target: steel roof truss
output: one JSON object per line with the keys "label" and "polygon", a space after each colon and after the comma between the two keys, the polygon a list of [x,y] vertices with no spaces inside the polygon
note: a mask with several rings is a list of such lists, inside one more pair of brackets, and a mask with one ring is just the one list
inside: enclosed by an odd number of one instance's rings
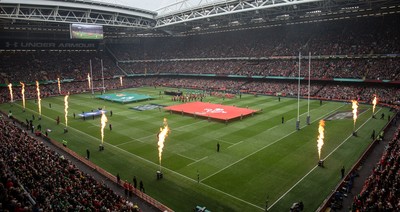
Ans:
{"label": "steel roof truss", "polygon": [[0,18],[19,20],[35,21],[54,22],[76,23],[87,24],[96,24],[108,26],[137,27],[135,28],[150,28],[153,21],[145,19],[141,17],[131,16],[115,12],[103,11],[98,11],[90,9],[84,9],[70,8],[59,6],[28,5],[14,4],[15,5],[7,4],[0,4]]}

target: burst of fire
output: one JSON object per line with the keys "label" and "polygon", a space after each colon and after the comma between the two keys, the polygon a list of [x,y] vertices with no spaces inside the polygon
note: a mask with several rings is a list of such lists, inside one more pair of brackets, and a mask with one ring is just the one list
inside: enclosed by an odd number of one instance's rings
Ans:
{"label": "burst of fire", "polygon": [[354,128],[356,123],[357,117],[358,102],[356,100],[352,100],[352,110],[353,108],[352,112],[353,114]]}
{"label": "burst of fire", "polygon": [[61,89],[60,82],[60,78],[57,78],[58,84],[59,95],[60,93],[61,95]]}
{"label": "burst of fire", "polygon": [[320,120],[319,125],[318,131],[319,133],[317,143],[318,150],[319,160],[321,159],[321,150],[324,143],[324,132],[325,122],[324,120]]}
{"label": "burst of fire", "polygon": [[10,94],[10,99],[12,103],[13,101],[13,97],[12,84],[10,83],[9,82],[8,86]]}
{"label": "burst of fire", "polygon": [[123,83],[122,76],[118,77],[120,78],[120,85],[123,86]]}
{"label": "burst of fire", "polygon": [[39,115],[41,115],[41,105],[40,90],[39,83],[40,82],[36,81],[36,87],[37,93],[38,105]]}
{"label": "burst of fire", "polygon": [[105,111],[102,111],[101,122],[101,141],[103,145],[104,139],[104,129],[108,120],[104,112]]}
{"label": "burst of fire", "polygon": [[158,144],[159,158],[160,170],[161,168],[162,154],[165,140],[168,135],[169,130],[170,130],[168,126],[167,120],[168,119],[164,118],[164,127],[161,127],[158,136]]}
{"label": "burst of fire", "polygon": [[91,88],[91,78],[89,72],[87,76],[89,89]]}
{"label": "burst of fire", "polygon": [[68,126],[68,106],[69,108],[68,103],[69,92],[64,98],[64,103],[65,109],[64,107],[65,117],[65,124],[67,128]]}
{"label": "burst of fire", "polygon": [[377,99],[375,95],[374,98],[372,102],[373,104],[373,115],[376,107],[377,101]]}
{"label": "burst of fire", "polygon": [[22,97],[23,108],[25,109],[25,84],[21,82],[20,83],[22,87],[21,91]]}

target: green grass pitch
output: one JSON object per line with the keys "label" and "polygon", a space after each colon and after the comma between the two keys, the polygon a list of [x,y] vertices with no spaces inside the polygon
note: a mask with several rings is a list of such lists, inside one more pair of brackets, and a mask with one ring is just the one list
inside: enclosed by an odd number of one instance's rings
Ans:
{"label": "green grass pitch", "polygon": [[[372,105],[359,105],[360,113],[356,123],[357,137],[352,136],[354,121],[350,118],[338,120],[326,121],[325,132],[325,141],[321,156],[325,161],[325,168],[318,167],[317,140],[319,120],[337,112],[351,112],[351,104],[340,102],[323,102],[321,107],[318,101],[310,101],[311,125],[306,125],[307,107],[307,100],[300,100],[300,114],[301,130],[296,131],[295,126],[297,114],[297,98],[282,98],[279,102],[277,97],[244,95],[239,99],[224,99],[208,96],[205,101],[263,110],[259,114],[226,123],[156,110],[140,111],[129,109],[131,107],[153,103],[167,106],[180,103],[171,101],[169,96],[160,97],[159,92],[169,88],[144,87],[128,89],[119,92],[130,92],[150,95],[156,99],[126,104],[115,103],[95,98],[89,94],[78,94],[69,96],[68,133],[64,134],[64,100],[63,96],[42,99],[42,120],[38,120],[38,106],[34,100],[28,100],[24,113],[20,101],[0,105],[0,109],[7,113],[11,109],[14,116],[21,120],[30,119],[35,114],[35,127],[40,122],[42,129],[50,128],[52,132],[48,135],[57,141],[68,140],[68,147],[84,157],[87,148],[91,150],[91,160],[114,175],[119,174],[123,180],[131,181],[134,175],[144,182],[146,193],[176,211],[191,211],[196,205],[205,206],[212,211],[264,211],[268,201],[269,211],[288,211],[293,202],[303,201],[306,211],[315,211],[340,181],[340,168],[346,166],[346,173],[370,144],[370,137],[373,129],[379,133],[388,120],[371,119]],[[109,120],[105,129],[105,151],[101,152],[97,151],[101,141],[100,132],[100,118],[83,120],[78,118],[74,119],[72,115],[104,106],[107,111],[112,110],[113,116],[107,115]],[[162,158],[162,171],[165,177],[161,180],[156,180],[156,171],[159,170],[157,140],[156,136],[166,117],[171,131],[166,140]],[[376,111],[378,119],[381,113],[391,114],[387,108],[376,107]],[[219,141],[222,150],[217,154],[216,146]],[[56,126],[56,116],[60,116],[61,124]],[[109,131],[108,124],[112,124],[113,130]],[[281,123],[282,114],[286,123]]]}

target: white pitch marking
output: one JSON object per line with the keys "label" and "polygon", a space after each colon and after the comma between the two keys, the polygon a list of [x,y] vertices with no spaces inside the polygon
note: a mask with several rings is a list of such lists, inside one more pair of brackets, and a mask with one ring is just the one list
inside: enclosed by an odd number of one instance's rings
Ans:
{"label": "white pitch marking", "polygon": [[[317,165],[316,165],[304,176],[298,181],[288,190],[272,204],[269,206],[268,210],[269,210],[278,202],[285,196],[295,187],[304,179],[313,171],[316,169]],[[350,135],[330,153],[324,158],[322,159],[325,160],[341,146],[350,138],[354,135]],[[366,124],[371,118],[370,116],[359,128],[356,129],[358,130]],[[377,112],[378,112],[382,109],[380,108]],[[367,110],[369,110],[368,108]]]}
{"label": "white pitch marking", "polygon": [[189,164],[186,166],[190,166],[194,164],[207,158],[209,157],[207,156],[205,157],[204,157]]}
{"label": "white pitch marking", "polygon": [[[228,147],[228,149],[241,143],[247,140],[242,140],[236,143],[231,146]],[[275,126],[266,130],[267,131],[271,130],[277,127],[282,126],[280,125],[275,125]],[[296,117],[293,118],[288,120],[287,122],[288,122],[296,118]],[[324,104],[324,105],[318,108],[318,109],[325,106],[326,105],[328,104]],[[300,115],[301,116],[302,116],[307,113],[309,112],[306,112]]]}
{"label": "white pitch marking", "polygon": [[194,161],[195,161],[197,160],[186,156],[179,153],[173,153],[176,154],[180,156],[188,159]]}
{"label": "white pitch marking", "polygon": [[[205,180],[215,175],[232,166],[253,155],[270,146],[287,137],[296,132],[298,131],[296,130],[295,130],[285,136],[280,138],[269,144],[259,149],[244,157],[229,165],[210,175],[202,179]],[[331,113],[332,113],[340,108],[344,106],[345,105],[343,105],[339,107],[332,111],[331,111],[328,113],[313,121],[312,123],[321,118]]]}
{"label": "white pitch marking", "polygon": [[[232,195],[220,190],[203,183],[200,183],[204,186],[213,190],[242,202],[262,210],[264,210],[263,208]],[[109,143],[104,143],[104,144],[112,147],[120,151],[133,156],[150,164],[154,165],[155,167],[159,167],[159,164],[157,164],[144,158],[138,156],[134,154]],[[188,177],[184,175],[172,170],[165,167],[163,167],[164,170],[168,170],[168,171],[181,177],[197,183],[197,180]],[[87,136],[99,141],[102,139],[98,138],[97,138],[84,132],[71,127],[72,128],[68,128],[71,129],[80,133],[87,135]],[[44,117],[50,120],[52,120],[51,118],[42,114],[42,117]],[[25,109],[35,112],[34,110],[27,108]],[[17,106],[21,108],[21,107],[22,106],[18,105]],[[63,123],[60,124],[64,125]]]}

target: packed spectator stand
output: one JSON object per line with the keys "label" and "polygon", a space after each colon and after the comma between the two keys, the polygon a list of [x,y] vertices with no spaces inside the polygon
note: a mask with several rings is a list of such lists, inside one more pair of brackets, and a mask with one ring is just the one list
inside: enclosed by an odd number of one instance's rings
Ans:
{"label": "packed spectator stand", "polygon": [[[142,77],[128,78],[124,79],[123,86],[120,86],[120,82],[119,78],[104,80],[105,90],[112,90],[132,87],[151,86],[161,86],[179,88],[177,89],[188,88],[211,91],[220,91],[237,94],[240,93],[247,93],[264,95],[283,96],[297,96],[297,82],[291,81],[287,81],[283,82],[278,80],[266,82],[246,79],[239,79],[233,80],[229,79],[191,78],[169,77],[165,76],[163,77],[156,76],[152,77]],[[393,104],[398,104],[400,94],[400,90],[392,87],[378,86],[367,87],[351,84],[336,84],[321,82],[311,84],[310,94],[312,98],[320,98],[328,100],[335,100],[348,101],[355,98],[360,101],[365,102],[370,102],[374,95],[378,95],[380,103]],[[62,84],[62,95],[68,92],[71,94],[90,92],[87,81],[76,81],[72,82],[67,82]],[[41,85],[41,96],[44,97],[59,95],[57,83]],[[25,99],[33,99],[37,98],[36,87],[33,83],[25,87]],[[4,103],[9,101],[9,89],[3,86],[0,90],[0,102]],[[18,100],[22,99],[21,90],[21,86],[13,87],[14,100]],[[308,84],[301,84],[300,95],[306,98],[308,95]],[[97,91],[102,91],[102,80],[95,80],[94,85]]]}
{"label": "packed spectator stand", "polygon": [[389,54],[396,54],[400,53],[399,34],[399,29],[393,26],[399,26],[398,14],[391,16],[345,20],[304,24],[261,29],[256,29],[194,36],[169,38],[149,38],[141,39],[139,44],[114,44],[109,46],[116,57],[121,61],[136,60],[152,60],[186,58],[218,58],[241,57],[258,57],[289,56],[298,55],[299,49],[306,53],[310,52],[314,55],[350,55]]}
{"label": "packed spectator stand", "polygon": [[[231,90],[241,90],[272,95],[297,93],[296,80],[298,73],[298,52],[302,52],[301,69],[302,85],[301,96],[307,95],[307,89],[303,87],[311,73],[312,86],[311,95],[319,98],[348,100],[355,97],[368,102],[375,93],[381,98],[381,102],[394,103],[399,101],[399,93],[396,84],[400,79],[400,64],[399,29],[395,27],[398,22],[398,15],[389,16],[306,24],[300,27],[297,25],[229,32],[211,34],[183,37],[137,38],[133,44],[108,43],[103,50],[79,51],[0,51],[1,57],[6,59],[0,61],[0,82],[6,84],[12,82],[18,86],[19,82],[31,83],[37,80],[73,79],[73,84],[65,83],[65,86],[73,88],[70,93],[86,91],[85,81],[90,70],[89,60],[92,64],[93,80],[99,80],[104,77],[108,81],[113,81],[115,76],[124,76],[127,82],[136,80],[139,74],[145,79],[143,85],[151,86],[155,83],[177,87],[193,86],[193,80],[199,89],[221,89],[215,87],[224,87]],[[7,101],[7,91],[1,91],[1,102]],[[109,83],[107,89],[120,88],[114,83]],[[47,93],[51,94],[57,90],[50,85]],[[308,52],[311,52],[311,62],[308,61]],[[195,80],[187,75],[198,75]],[[208,86],[202,85],[200,81],[206,81]]]}
{"label": "packed spectator stand", "polygon": [[[0,51],[0,84],[25,82],[30,84],[26,86],[26,99],[36,98],[36,90],[32,82],[62,79],[74,79],[70,82],[63,82],[62,92],[79,93],[90,92],[86,78],[91,69],[89,63],[91,59],[95,88],[103,87],[102,76],[106,90],[145,86],[162,86],[180,88],[192,88],[201,90],[286,96],[297,96],[298,57],[299,50],[304,58],[301,62],[301,74],[303,78],[299,94],[305,98],[308,94],[308,67],[311,67],[311,88],[310,95],[314,98],[347,101],[356,98],[361,101],[369,102],[375,94],[380,98],[379,103],[400,104],[400,92],[396,84],[400,79],[400,28],[398,14],[388,17],[368,18],[302,25],[231,32],[228,37],[225,33],[184,37],[142,38],[141,42],[133,44],[109,44],[101,51]],[[9,122],[0,119],[2,143],[0,167],[2,182],[0,190],[7,195],[1,200],[7,203],[2,208],[13,210],[25,208],[34,210],[61,209],[100,209],[104,207],[113,210],[129,207],[125,203],[123,198],[116,195],[109,189],[78,170],[73,165]],[[355,202],[353,207],[360,210],[391,209],[399,206],[399,170],[399,129],[373,173],[366,183],[365,188]],[[57,83],[41,84],[42,97],[59,95]],[[37,165],[24,158],[37,158],[37,164],[50,162],[56,171],[37,169]],[[57,196],[51,194],[52,189],[58,189],[60,194],[75,194],[67,201],[61,204]],[[0,103],[9,102],[9,90],[3,86],[0,90]],[[335,82],[333,78],[368,80],[371,82]],[[16,101],[21,99],[21,87],[17,85],[13,87]],[[98,192],[112,197],[103,202],[95,195],[87,195]],[[120,87],[118,78],[112,77],[124,75],[124,85]],[[56,176],[61,172],[69,176],[64,179]],[[34,199],[37,205],[29,206],[30,198]],[[312,56],[311,64],[308,63],[308,51]],[[61,189],[59,185],[71,185],[66,189]],[[30,180],[30,176],[38,178],[35,182]],[[282,77],[282,79],[268,79],[268,77]],[[49,185],[49,181],[54,179],[58,180]],[[199,76],[184,76],[185,73]],[[228,75],[241,76],[233,78]],[[44,179],[45,175],[53,177]],[[251,78],[258,75],[262,78]],[[4,157],[10,155],[16,157]]]}
{"label": "packed spectator stand", "polygon": [[82,172],[70,161],[45,145],[38,139],[30,135],[11,121],[0,118],[0,142],[2,147],[0,150],[0,176],[1,180],[0,187],[0,210],[3,211],[134,211],[134,204],[128,201],[117,194],[103,183],[97,181],[91,176]]}
{"label": "packed spectator stand", "polygon": [[[269,76],[298,77],[298,65],[296,60],[290,59],[269,59],[260,59],[222,60],[216,61],[211,59],[203,61],[194,60],[186,61],[163,61],[159,62],[155,61],[147,62],[121,63],[120,67],[131,74],[140,74],[146,72],[147,74],[156,73],[175,73],[206,74],[229,75],[256,76]],[[329,80],[335,78],[348,78],[359,79],[382,80],[389,80],[398,81],[400,78],[400,59],[396,58],[382,59],[372,59],[368,58],[358,59],[339,59],[326,58],[324,59],[313,59],[310,64],[311,70],[311,78],[316,79],[324,79]],[[308,77],[308,68],[309,64],[307,60],[303,60],[301,66],[301,76]]]}
{"label": "packed spectator stand", "polygon": [[361,192],[354,198],[354,202],[352,207],[352,211],[398,211],[400,208],[400,139],[399,133],[400,129],[398,127],[393,137],[387,144],[386,148],[381,157],[380,160],[372,171],[372,173],[365,182]]}
{"label": "packed spectator stand", "polygon": [[55,51],[10,51],[0,52],[1,59],[0,61],[1,73],[0,77],[1,83],[16,82],[33,82],[37,80],[54,80],[58,78],[65,79],[72,79],[81,80],[86,79],[88,73],[90,73],[90,65],[89,61],[92,60],[92,65],[93,75],[99,78],[101,77],[101,60],[103,60],[103,74],[105,78],[109,78],[115,75],[117,68],[111,58],[101,51]]}

